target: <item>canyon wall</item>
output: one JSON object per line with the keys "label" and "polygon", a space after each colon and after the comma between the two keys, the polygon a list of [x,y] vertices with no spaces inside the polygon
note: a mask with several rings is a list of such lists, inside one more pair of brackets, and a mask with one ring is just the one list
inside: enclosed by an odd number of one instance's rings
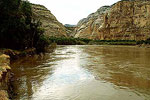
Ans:
{"label": "canyon wall", "polygon": [[32,4],[33,15],[36,20],[40,20],[42,22],[42,26],[45,30],[45,35],[48,36],[62,37],[62,36],[66,37],[67,36],[66,31],[66,30],[63,24],[59,22],[53,14],[45,7],[41,5]]}
{"label": "canyon wall", "polygon": [[116,40],[145,40],[149,38],[150,38],[150,1],[144,0],[146,1],[140,0],[133,0],[129,1],[120,1],[109,7],[102,7],[96,12],[90,15],[86,18],[82,20],[78,23],[77,27],[75,30],[74,37],[88,38],[92,39],[111,40],[111,39]]}
{"label": "canyon wall", "polygon": [[70,37],[74,37],[72,36],[74,31],[76,27],[76,25],[65,24],[64,27],[65,25],[67,36]]}
{"label": "canyon wall", "polygon": [[89,15],[88,16],[87,18],[82,19],[79,21],[73,34],[74,34],[75,39],[76,38],[80,37],[81,38],[97,39],[98,39],[99,35],[99,33],[98,28],[101,27],[101,26],[104,22],[103,18],[106,12],[109,11],[110,7],[108,6],[104,6],[100,8],[96,11],[96,12]]}

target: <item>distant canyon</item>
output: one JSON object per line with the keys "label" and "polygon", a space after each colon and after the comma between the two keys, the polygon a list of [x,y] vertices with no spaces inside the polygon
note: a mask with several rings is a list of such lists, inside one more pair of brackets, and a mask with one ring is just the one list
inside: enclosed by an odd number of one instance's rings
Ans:
{"label": "distant canyon", "polygon": [[61,24],[56,18],[48,9],[43,6],[39,5],[33,5],[34,16],[38,19],[40,19],[43,25],[43,28],[47,31],[44,33],[48,36],[62,37],[62,36],[66,37],[85,38],[91,39],[106,40],[145,40],[150,38],[150,1],[144,0],[146,1],[140,0],[122,0],[110,6],[105,6],[101,7],[95,12],[91,14],[86,18],[81,19],[76,26],[67,24],[65,25]]}

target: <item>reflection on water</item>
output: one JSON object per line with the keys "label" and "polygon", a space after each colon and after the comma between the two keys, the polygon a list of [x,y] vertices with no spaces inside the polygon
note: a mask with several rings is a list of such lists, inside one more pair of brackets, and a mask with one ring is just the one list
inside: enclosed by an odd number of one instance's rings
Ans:
{"label": "reflection on water", "polygon": [[34,57],[25,58],[12,63],[13,72],[15,73],[15,82],[14,84],[15,88],[15,92],[18,94],[13,98],[16,100],[150,100],[150,49],[126,46],[58,46],[55,51],[56,52],[51,53],[47,53],[43,56],[40,57],[35,55]]}

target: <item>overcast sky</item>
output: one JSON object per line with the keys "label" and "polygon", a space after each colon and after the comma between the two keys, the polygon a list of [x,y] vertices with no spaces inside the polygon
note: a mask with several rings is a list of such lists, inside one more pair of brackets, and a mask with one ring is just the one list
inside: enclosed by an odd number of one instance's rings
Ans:
{"label": "overcast sky", "polygon": [[96,10],[102,6],[109,5],[111,5],[121,0],[28,0],[32,3],[39,4],[46,6],[58,20],[59,21],[64,24],[77,24],[79,20],[86,17],[91,13],[95,12]]}

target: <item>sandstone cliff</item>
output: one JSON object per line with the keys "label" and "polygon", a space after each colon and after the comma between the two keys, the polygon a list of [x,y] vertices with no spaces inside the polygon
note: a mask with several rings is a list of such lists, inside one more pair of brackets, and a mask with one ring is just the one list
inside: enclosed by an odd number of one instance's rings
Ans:
{"label": "sandstone cliff", "polygon": [[74,35],[77,39],[77,37],[83,38],[96,39],[99,37],[99,33],[98,28],[101,27],[102,23],[104,22],[103,18],[105,13],[108,11],[109,11],[110,7],[108,6],[104,6],[100,8],[96,11],[96,12],[89,15],[88,16],[88,17],[83,19],[78,22],[77,27],[75,30]]}
{"label": "sandstone cliff", "polygon": [[[89,17],[79,22],[79,23],[75,31],[75,37],[89,38],[96,39],[108,39],[129,40],[144,40],[150,38],[150,1],[144,0],[146,1],[136,0],[137,1],[133,0],[129,1],[124,0],[119,2],[118,2],[110,7],[108,7],[103,10],[98,10],[102,13],[98,13],[98,14],[96,17],[95,15],[97,12],[93,14],[90,15],[91,18],[89,18]],[[102,8],[99,9],[103,9],[103,6]]]}
{"label": "sandstone cliff", "polygon": [[72,37],[73,35],[73,33],[76,27],[76,25],[65,24],[64,27],[65,25],[67,35],[68,37]]}
{"label": "sandstone cliff", "polygon": [[57,36],[55,37],[66,36],[64,37],[68,36],[66,34],[66,30],[64,26],[63,27],[63,23],[62,25],[51,12],[45,7],[41,5],[38,5],[32,4],[33,15],[35,19],[40,20],[42,23],[42,25],[45,30],[45,35],[48,36]]}

